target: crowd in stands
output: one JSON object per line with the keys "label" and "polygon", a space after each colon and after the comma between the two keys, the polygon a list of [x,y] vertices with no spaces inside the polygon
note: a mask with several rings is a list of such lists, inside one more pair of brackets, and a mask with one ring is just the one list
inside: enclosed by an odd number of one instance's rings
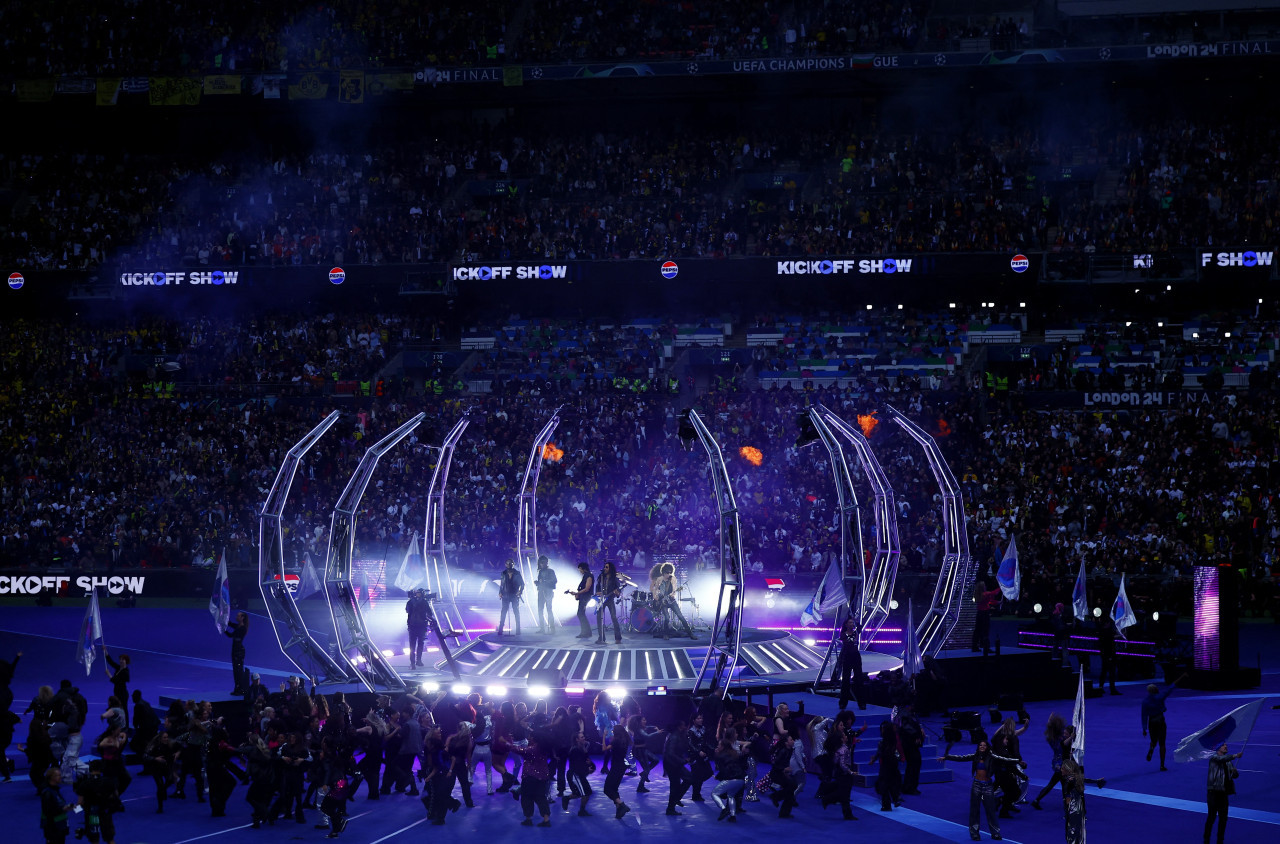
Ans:
{"label": "crowd in stands", "polygon": [[[366,447],[422,409],[432,422],[387,456],[365,497],[357,535],[358,555],[395,560],[423,519],[434,442],[468,409],[475,416],[454,457],[446,541],[456,565],[488,570],[511,555],[515,500],[535,432],[558,410],[561,421],[552,439],[565,456],[543,470],[538,491],[542,549],[568,561],[614,559],[641,570],[657,556],[678,558],[694,569],[717,564],[715,503],[701,452],[682,449],[675,420],[683,405],[691,402],[720,439],[739,500],[748,564],[756,571],[819,575],[838,554],[839,540],[827,455],[819,448],[795,449],[798,414],[817,401],[850,419],[888,401],[936,436],[964,489],[973,553],[984,565],[996,561],[1014,534],[1028,570],[1061,584],[1083,559],[1099,577],[1185,577],[1194,561],[1228,559],[1265,581],[1280,535],[1269,484],[1279,406],[1269,390],[1201,393],[1205,400],[1121,411],[1031,410],[1024,403],[1031,391],[975,391],[957,369],[943,381],[869,373],[853,379],[812,379],[800,390],[743,377],[716,379],[697,398],[663,351],[676,329],[665,323],[639,330],[534,321],[507,333],[503,348],[476,351],[457,372],[442,374],[439,386],[385,367],[400,348],[454,342],[427,318],[331,315],[308,318],[154,320],[112,329],[48,320],[18,322],[5,333],[0,363],[4,378],[4,512],[0,551],[5,565],[94,569],[184,566],[214,558],[224,547],[233,565],[253,565],[258,511],[286,449],[329,412],[335,384],[355,380],[367,395],[307,457],[286,512],[288,563],[324,559],[330,510]],[[934,569],[940,562],[937,493],[915,446],[881,426],[871,442],[895,485],[904,567]],[[882,314],[867,345],[886,355],[916,336],[963,337],[969,322],[913,316],[906,332],[896,315]],[[1275,324],[1236,330],[1260,348],[1274,346]],[[1224,341],[1207,338],[1174,348],[1207,360]],[[462,393],[477,365],[489,378],[490,393]],[[137,357],[174,364],[150,370],[135,368]],[[759,467],[738,452],[746,445],[762,450]],[[525,371],[492,371],[508,355]],[[611,377],[629,365],[638,375],[619,384]],[[611,378],[567,379],[602,368]],[[577,337],[578,349],[562,350],[560,337]],[[1045,359],[1044,372],[1073,363]],[[550,367],[527,371],[541,355]],[[642,377],[656,369],[654,390]]]}
{"label": "crowd in stands", "polygon": [[[0,170],[0,188],[13,192],[10,219],[0,221],[0,261],[13,268],[91,270],[101,265],[270,266],[760,256],[892,255],[925,252],[1164,252],[1200,246],[1264,243],[1280,208],[1280,172],[1266,149],[1275,121],[1196,123],[1165,117],[1130,125],[1043,134],[1031,127],[987,128],[970,132],[849,129],[735,131],[693,127],[679,136],[646,132],[578,133],[514,126],[453,128],[431,139],[265,155],[256,151],[199,160],[182,154],[30,153],[12,156]],[[1044,181],[1044,174],[1073,161],[1095,168],[1097,182],[1063,190]]]}

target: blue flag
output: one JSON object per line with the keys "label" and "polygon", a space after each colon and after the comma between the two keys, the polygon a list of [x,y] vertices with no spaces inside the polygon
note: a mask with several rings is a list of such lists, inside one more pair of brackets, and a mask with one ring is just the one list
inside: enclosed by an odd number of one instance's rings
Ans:
{"label": "blue flag", "polygon": [[1177,761],[1184,762],[1206,759],[1216,754],[1216,748],[1224,743],[1245,743],[1248,739],[1265,698],[1261,698],[1234,710],[1198,731],[1182,739],[1175,750],[1174,756]]}
{"label": "blue flag", "polygon": [[1086,621],[1089,617],[1089,610],[1086,591],[1087,585],[1084,560],[1080,565],[1079,573],[1073,589],[1072,597],[1073,613],[1077,620]]}
{"label": "blue flag", "polygon": [[1119,590],[1111,611],[1111,618],[1119,635],[1124,638],[1123,630],[1127,627],[1136,624],[1137,620],[1127,599],[1125,587],[1125,576],[1123,573]]}
{"label": "blue flag", "polygon": [[1016,601],[1020,595],[1020,574],[1015,537],[1011,535],[1008,547],[998,569],[996,577],[1000,589],[1005,599]]}

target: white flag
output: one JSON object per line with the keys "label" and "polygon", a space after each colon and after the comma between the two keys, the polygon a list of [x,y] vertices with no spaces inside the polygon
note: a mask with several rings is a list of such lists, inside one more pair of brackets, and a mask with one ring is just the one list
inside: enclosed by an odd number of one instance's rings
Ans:
{"label": "white flag", "polygon": [[1077,579],[1073,589],[1072,599],[1074,617],[1080,621],[1087,621],[1089,617],[1089,610],[1087,598],[1087,582],[1084,562],[1082,558]]}
{"label": "white flag", "polygon": [[920,652],[914,619],[913,604],[909,598],[908,619],[905,632],[905,640],[903,674],[904,679],[908,680],[923,669],[922,655]]}
{"label": "white flag", "polygon": [[91,592],[91,600],[83,619],[79,642],[78,660],[84,664],[87,676],[91,673],[98,647],[104,645],[99,604],[96,588]]}
{"label": "white flag", "polygon": [[1128,601],[1125,586],[1125,576],[1122,572],[1122,578],[1118,593],[1111,611],[1111,618],[1118,634],[1124,639],[1124,629],[1137,623],[1137,619]]}
{"label": "white flag", "polygon": [[215,622],[219,635],[224,633],[229,623],[230,617],[230,601],[227,568],[224,549],[219,563],[214,586],[209,603],[209,610]]}
{"label": "white flag", "polygon": [[847,599],[842,581],[839,563],[834,560],[828,568],[808,605],[801,611],[801,626],[809,626],[821,622],[824,613],[835,609],[845,603]]}
{"label": "white flag", "polygon": [[1005,599],[1015,601],[1020,597],[1020,571],[1015,538],[1011,535],[1009,545],[997,571],[996,579]]}
{"label": "white flag", "polygon": [[300,577],[297,591],[295,597],[295,601],[300,601],[320,591],[321,585],[315,568],[308,553],[304,557],[304,563]]}
{"label": "white flag", "polygon": [[1085,693],[1083,669],[1080,670],[1078,690],[1073,712],[1073,725],[1075,729],[1074,739],[1072,745],[1072,756],[1076,763],[1082,766],[1085,749]]}
{"label": "white flag", "polygon": [[421,556],[418,552],[419,533],[415,532],[407,549],[398,573],[394,583],[395,587],[407,593],[416,588],[422,581],[422,576],[425,571]]}
{"label": "white flag", "polygon": [[1175,750],[1174,759],[1180,762],[1184,762],[1206,759],[1214,755],[1218,747],[1225,743],[1245,743],[1248,739],[1265,698],[1259,698],[1232,711],[1200,730],[1182,739]]}

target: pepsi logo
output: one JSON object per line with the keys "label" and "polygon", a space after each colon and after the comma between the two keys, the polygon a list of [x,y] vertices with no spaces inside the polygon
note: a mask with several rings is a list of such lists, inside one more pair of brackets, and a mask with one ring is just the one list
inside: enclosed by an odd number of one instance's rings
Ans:
{"label": "pepsi logo", "polygon": [[674,279],[678,273],[678,265],[673,261],[666,261],[661,266],[660,271],[663,277],[667,279]]}
{"label": "pepsi logo", "polygon": [[341,284],[345,281],[346,275],[345,271],[339,267],[334,267],[329,272],[329,279],[332,284]]}
{"label": "pepsi logo", "polygon": [[1017,254],[1010,260],[1010,266],[1013,271],[1017,273],[1023,273],[1029,268],[1030,264],[1029,260],[1025,255]]}
{"label": "pepsi logo", "polygon": [[20,273],[14,272],[9,276],[8,281],[10,288],[14,290],[18,290],[22,288],[25,282],[24,278]]}

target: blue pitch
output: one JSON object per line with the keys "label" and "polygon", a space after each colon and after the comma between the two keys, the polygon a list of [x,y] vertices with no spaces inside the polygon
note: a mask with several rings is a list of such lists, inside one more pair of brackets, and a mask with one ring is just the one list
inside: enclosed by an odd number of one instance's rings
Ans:
{"label": "blue pitch", "polygon": [[[800,838],[839,835],[883,842],[968,841],[968,770],[952,763],[957,778],[951,783],[922,785],[923,797],[908,797],[905,807],[881,813],[878,796],[868,789],[854,789],[855,822],[843,822],[836,806],[824,811],[811,795],[818,781],[811,775],[794,820],[779,820],[770,802],[750,803],[735,827],[717,823],[714,805],[687,802],[683,817],[665,816],[666,782],[658,776],[647,795],[635,795],[635,779],[625,780],[622,794],[634,811],[616,822],[599,792],[589,806],[595,817],[581,818],[554,809],[552,830],[521,828],[519,806],[507,796],[476,793],[477,806],[448,816],[447,834],[489,842],[556,840],[565,834],[625,842],[679,836],[701,841],[728,834],[744,844],[776,844],[779,835]],[[1088,701],[1086,766],[1091,777],[1106,776],[1106,789],[1088,788],[1088,835],[1096,842],[1199,841],[1204,817],[1205,766],[1171,761],[1176,740],[1255,696],[1280,694],[1280,664],[1264,664],[1263,688],[1255,694],[1175,692],[1169,701],[1169,773],[1146,761],[1137,708],[1145,682],[1122,684],[1124,695]],[[198,697],[231,689],[227,644],[203,609],[123,609],[104,608],[104,626],[112,651],[132,654],[134,684],[153,702],[161,695]],[[0,613],[0,659],[24,651],[13,685],[16,712],[23,710],[38,686],[72,678],[90,700],[90,733],[110,691],[100,660],[89,677],[72,660],[81,609],[4,606]],[[117,818],[117,844],[228,844],[255,840],[324,841],[325,832],[311,828],[319,813],[309,811],[306,825],[284,820],[268,830],[250,830],[243,786],[236,789],[224,819],[209,818],[207,805],[170,799],[163,815],[155,815],[152,783],[137,777],[125,796],[128,811]],[[1280,711],[1263,708],[1241,767],[1227,838],[1234,841],[1277,840],[1280,815],[1274,804],[1274,785],[1280,782]],[[433,835],[418,799],[399,796],[368,804],[362,796],[350,805],[352,822],[339,840],[359,844],[409,844]],[[4,843],[40,842],[37,801],[26,778],[25,757],[9,748],[20,769],[12,782],[0,785],[0,811],[6,819]],[[1056,793],[1045,800],[1043,812],[1024,805],[1020,816],[1003,821],[1004,840],[1021,844],[1063,841],[1062,803]],[[1032,728],[1021,739],[1035,791],[1049,774],[1049,752],[1039,734],[1050,711],[1070,713],[1071,701],[1031,703]],[[249,664],[271,683],[293,671],[279,654],[265,624],[249,634]],[[1279,635],[1272,626],[1248,625],[1241,636],[1271,659],[1280,660]],[[808,712],[831,713],[836,705],[830,698],[787,694],[779,700],[804,701]],[[18,727],[15,743],[25,738],[26,723]],[[939,731],[942,720],[933,718],[926,725]],[[971,707],[985,711],[985,701]]]}

